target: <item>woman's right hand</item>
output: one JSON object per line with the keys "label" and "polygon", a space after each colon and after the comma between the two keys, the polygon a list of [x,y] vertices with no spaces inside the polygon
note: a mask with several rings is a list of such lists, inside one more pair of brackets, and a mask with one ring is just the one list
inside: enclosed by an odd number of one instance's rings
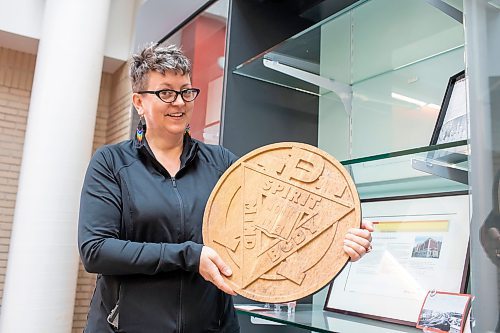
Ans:
{"label": "woman's right hand", "polygon": [[218,288],[226,293],[234,296],[237,295],[234,291],[224,280],[221,273],[228,277],[232,275],[232,272],[230,268],[222,259],[215,250],[207,246],[203,246],[200,258],[199,268],[199,272],[205,280],[211,282]]}

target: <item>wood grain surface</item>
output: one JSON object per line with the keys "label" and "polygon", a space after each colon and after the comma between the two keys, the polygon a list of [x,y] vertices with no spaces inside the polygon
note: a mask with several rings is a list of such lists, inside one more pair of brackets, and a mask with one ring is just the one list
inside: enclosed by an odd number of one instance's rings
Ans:
{"label": "wood grain surface", "polygon": [[292,142],[284,142],[261,147],[247,154],[234,163],[223,175],[212,192],[205,210],[203,225],[203,236],[204,244],[213,248],[233,270],[233,276],[225,279],[238,294],[256,301],[275,303],[291,301],[307,296],[319,290],[330,282],[346,264],[348,257],[343,250],[343,239],[348,229],[361,225],[361,210],[359,198],[353,181],[345,168],[329,154],[313,146]]}

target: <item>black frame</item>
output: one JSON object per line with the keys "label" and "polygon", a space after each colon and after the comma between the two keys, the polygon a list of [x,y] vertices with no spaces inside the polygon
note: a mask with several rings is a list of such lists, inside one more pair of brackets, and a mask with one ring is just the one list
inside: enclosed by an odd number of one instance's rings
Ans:
{"label": "black frame", "polygon": [[463,70],[458,73],[450,77],[442,103],[435,127],[430,141],[430,145],[436,145],[438,140],[448,107],[451,98],[456,82],[464,78],[465,78],[465,70]]}
{"label": "black frame", "polygon": [[[184,102],[191,102],[195,100],[198,96],[200,92],[200,89],[196,88],[188,88],[178,91],[171,89],[164,89],[153,91],[146,90],[144,91],[139,91],[136,93],[141,94],[153,94],[157,96],[161,101],[168,104],[172,103],[176,101],[179,95],[181,95],[181,97]],[[162,99],[160,95],[161,93],[166,91],[173,92],[176,94],[174,100],[169,102]],[[186,92],[187,91],[193,91],[196,93],[194,98],[190,100],[186,100],[184,97],[184,92]]]}

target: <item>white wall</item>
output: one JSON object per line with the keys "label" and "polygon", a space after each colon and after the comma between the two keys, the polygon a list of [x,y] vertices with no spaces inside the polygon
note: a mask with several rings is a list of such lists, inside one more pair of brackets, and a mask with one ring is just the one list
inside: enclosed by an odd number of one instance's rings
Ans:
{"label": "white wall", "polygon": [[136,31],[134,43],[134,49],[142,46],[146,43],[159,40],[182,23],[186,19],[210,0],[194,0],[184,1],[162,0],[146,0],[137,12],[136,25]]}
{"label": "white wall", "polygon": [[132,46],[133,37],[135,32],[135,20],[137,5],[135,0],[112,0],[110,10],[110,16],[108,22],[106,43],[104,52],[105,56],[116,59],[123,60],[128,60]]}
{"label": "white wall", "polygon": [[[45,4],[45,0],[0,0],[0,46],[14,49],[20,51],[36,54],[37,50],[38,41],[40,37]],[[110,16],[108,22],[105,50],[105,71],[112,72],[128,58],[132,49],[132,44],[135,31],[135,18],[138,7],[145,1],[139,0],[111,0]]]}
{"label": "white wall", "polygon": [[18,0],[14,1],[8,0],[0,0],[0,30],[36,39],[40,38],[41,29],[45,4],[45,0]]}
{"label": "white wall", "polygon": [[[112,73],[129,58],[131,52],[148,42],[160,40],[169,32],[178,26],[193,13],[206,4],[210,0],[192,0],[179,2],[170,0],[112,0],[106,38],[104,66],[103,71]],[[0,47],[4,47],[33,54],[37,53],[38,43],[41,33],[45,0],[0,0]],[[215,15],[224,10],[216,3],[212,7]]]}

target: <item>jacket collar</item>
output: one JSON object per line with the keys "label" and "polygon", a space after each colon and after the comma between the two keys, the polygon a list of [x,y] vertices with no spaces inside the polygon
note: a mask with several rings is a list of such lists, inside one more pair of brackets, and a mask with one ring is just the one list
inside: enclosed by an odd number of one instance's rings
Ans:
{"label": "jacket collar", "polygon": [[[191,137],[188,133],[185,133],[183,139],[183,150],[181,156],[181,165],[180,169],[178,173],[186,166],[192,162],[195,157],[198,150],[198,142]],[[140,142],[135,135],[134,142],[135,146],[141,155],[152,161],[154,165],[162,169],[164,169],[162,165],[158,162],[146,139],[145,134]]]}

